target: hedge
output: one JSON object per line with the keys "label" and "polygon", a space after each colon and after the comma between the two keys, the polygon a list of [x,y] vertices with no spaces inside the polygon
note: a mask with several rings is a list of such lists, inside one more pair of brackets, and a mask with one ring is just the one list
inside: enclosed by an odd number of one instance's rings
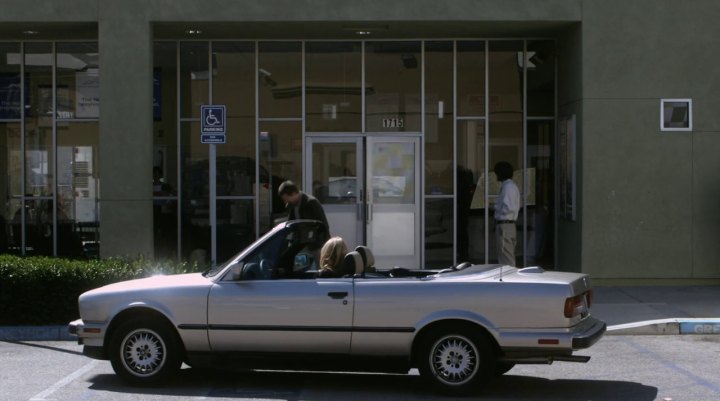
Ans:
{"label": "hedge", "polygon": [[130,260],[120,259],[90,260],[74,260],[44,257],[22,257],[7,255],[0,255],[0,325],[50,325],[65,324],[79,317],[77,301],[79,295],[88,290],[119,281],[152,276],[158,274],[175,274],[201,271],[204,267],[181,262],[156,262],[143,259]]}

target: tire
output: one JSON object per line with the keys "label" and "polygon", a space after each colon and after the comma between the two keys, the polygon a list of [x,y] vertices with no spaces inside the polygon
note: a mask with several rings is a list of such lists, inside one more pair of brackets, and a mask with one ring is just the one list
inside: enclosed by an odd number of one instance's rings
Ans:
{"label": "tire", "polygon": [[496,360],[496,355],[488,337],[477,329],[473,330],[461,327],[437,330],[426,337],[420,352],[419,369],[420,373],[433,387],[441,392],[458,395],[466,395],[479,389],[479,387],[493,377]]}
{"label": "tire", "polygon": [[153,384],[165,380],[179,370],[183,359],[179,340],[172,327],[157,319],[145,318],[137,318],[126,321],[119,326],[112,338],[109,353],[112,366],[116,374],[129,383],[139,385]]}

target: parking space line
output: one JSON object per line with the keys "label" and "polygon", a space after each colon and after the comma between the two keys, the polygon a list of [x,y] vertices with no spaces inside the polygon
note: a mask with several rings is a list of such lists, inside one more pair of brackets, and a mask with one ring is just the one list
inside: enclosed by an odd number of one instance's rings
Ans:
{"label": "parking space line", "polygon": [[40,393],[30,398],[30,401],[41,401],[46,400],[46,396],[47,397],[91,370],[97,365],[97,361],[93,360],[84,366],[62,379]]}

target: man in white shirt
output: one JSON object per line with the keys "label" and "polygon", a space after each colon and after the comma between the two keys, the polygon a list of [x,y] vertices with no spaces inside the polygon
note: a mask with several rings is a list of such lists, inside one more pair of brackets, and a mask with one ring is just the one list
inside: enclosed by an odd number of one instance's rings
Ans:
{"label": "man in white shirt", "polygon": [[516,223],[520,206],[520,195],[518,187],[512,180],[513,172],[513,166],[505,161],[495,164],[494,171],[498,179],[501,183],[501,189],[494,207],[495,215],[494,214],[495,221],[496,243],[498,259],[498,263],[511,266],[515,266],[516,262],[515,255],[516,240],[517,234]]}

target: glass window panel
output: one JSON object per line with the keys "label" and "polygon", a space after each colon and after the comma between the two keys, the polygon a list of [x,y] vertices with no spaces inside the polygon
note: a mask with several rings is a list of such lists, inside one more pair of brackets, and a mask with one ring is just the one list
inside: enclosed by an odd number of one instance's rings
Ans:
{"label": "glass window panel", "polygon": [[254,118],[255,114],[255,42],[213,42],[212,46],[213,58],[213,104],[226,105],[227,119],[236,117],[243,118]]}
{"label": "glass window panel", "polygon": [[25,49],[25,78],[27,82],[28,91],[26,95],[29,99],[25,115],[25,193],[37,196],[51,196],[53,192],[53,172],[52,131],[53,113],[52,70],[53,56],[51,43],[27,43]]}
{"label": "glass window panel", "polygon": [[253,200],[217,200],[217,252],[218,262],[227,260],[253,242],[255,238],[255,209]]}
{"label": "glass window panel", "polygon": [[277,194],[277,185],[285,180],[291,180],[303,188],[302,176],[303,172],[302,163],[302,128],[300,122],[263,122],[260,126],[259,140],[260,154],[260,174],[268,176],[273,184],[273,188],[267,188],[261,184],[258,198],[260,213],[260,232],[264,233],[274,226],[275,219],[287,216],[285,206]]}
{"label": "glass window panel", "polygon": [[527,116],[536,116],[553,117],[555,114],[555,41],[529,41],[527,44]]}
{"label": "glass window panel", "polygon": [[20,78],[21,64],[20,45],[16,43],[0,43],[0,119],[21,119],[21,76]]}
{"label": "glass window panel", "polygon": [[362,128],[361,116],[362,67],[361,46],[360,42],[307,42],[306,47],[306,131],[323,132],[360,132]]}
{"label": "glass window panel", "polygon": [[259,112],[261,118],[300,118],[302,114],[302,42],[259,42],[258,92],[259,98]]}
{"label": "glass window panel", "polygon": [[23,195],[22,188],[22,176],[21,172],[22,168],[21,131],[21,127],[20,123],[0,123],[0,166],[4,166],[6,173],[0,176],[0,199],[8,199],[11,197],[19,197]]}
{"label": "glass window panel", "polygon": [[25,254],[30,255],[53,256],[53,217],[52,213],[53,207],[53,202],[52,198],[42,197],[34,197],[30,196],[25,198],[24,204],[25,208]]}
{"label": "glass window panel", "polygon": [[555,157],[554,121],[527,121],[527,155],[528,177],[527,212],[527,247],[526,254],[527,264],[532,266],[537,265],[551,269],[554,265],[554,243],[555,185],[553,164]]}
{"label": "glass window panel", "polygon": [[389,42],[367,42],[365,46],[366,79],[365,83],[366,99],[366,132],[419,132],[421,128],[421,49],[420,42]]}
{"label": "glass window panel", "polygon": [[0,213],[0,254],[7,252],[19,252],[20,243],[19,230],[14,237],[15,224],[20,228],[21,217],[16,214],[20,209],[20,202],[19,198],[22,194],[21,187],[21,170],[20,123],[0,123],[0,171],[5,171],[0,176],[0,199],[6,207]]}
{"label": "glass window panel", "polygon": [[[453,265],[453,252],[454,200],[450,198],[443,199],[425,199],[425,267],[430,269],[448,267]],[[463,223],[458,221],[458,231]]]}
{"label": "glass window panel", "polygon": [[208,59],[209,47],[209,42],[180,42],[180,87],[181,117],[186,118],[200,118],[200,106],[209,103],[209,63]]}
{"label": "glass window panel", "polygon": [[457,135],[457,161],[458,165],[457,178],[457,196],[458,244],[457,248],[458,262],[467,261],[475,263],[485,263],[486,254],[485,243],[485,211],[487,204],[485,197],[485,120],[464,120],[458,122]]}
{"label": "glass window panel", "polygon": [[181,127],[181,144],[182,176],[181,212],[181,228],[182,236],[181,241],[182,259],[197,261],[203,263],[209,262],[211,241],[210,232],[209,209],[209,149],[208,145],[201,144],[199,136],[200,126],[198,122],[182,122]]}
{"label": "glass window panel", "polygon": [[425,142],[425,161],[426,181],[425,190],[427,195],[454,194],[453,181],[453,42],[425,42],[425,103],[426,118],[424,138]]}
{"label": "glass window panel", "polygon": [[357,200],[358,173],[357,168],[357,142],[324,143],[313,143],[312,155],[313,173],[313,184],[312,193],[323,205],[338,204],[355,204]]}
{"label": "glass window panel", "polygon": [[155,198],[153,204],[154,257],[164,259],[176,259],[178,255],[178,202],[177,198],[178,178],[178,144],[177,121],[177,48],[176,42],[155,42],[153,53],[153,82],[153,194]]}
{"label": "glass window panel", "polygon": [[[523,199],[523,90],[523,80],[522,71],[518,62],[518,54],[522,54],[523,48],[523,41],[494,41],[490,43],[489,64],[489,87],[490,101],[489,140],[489,202],[491,206],[495,203],[501,186],[492,170],[497,163],[502,161],[510,163],[514,171],[513,180],[519,189]],[[522,266],[523,239],[522,231],[518,230],[515,252],[516,266]],[[491,235],[489,239],[490,260],[497,261],[495,235]],[[495,225],[491,224],[491,232],[495,233]],[[491,222],[494,222],[494,213],[490,213]],[[517,223],[522,226],[524,222],[520,218]]]}
{"label": "glass window panel", "polygon": [[6,201],[3,213],[0,217],[2,220],[0,227],[2,227],[2,232],[0,232],[0,254],[4,253],[21,254],[22,229],[21,200],[16,198],[11,198]]}
{"label": "glass window panel", "polygon": [[485,116],[485,41],[457,41],[457,88],[458,116]]}
{"label": "glass window panel", "polygon": [[99,189],[100,185],[99,162],[99,144],[98,123],[94,122],[80,123],[58,124],[57,131],[58,176],[57,181],[57,246],[58,256],[71,257],[99,258],[99,225],[100,221],[99,210]]}
{"label": "glass window panel", "polygon": [[56,81],[57,117],[61,119],[72,118],[85,119],[95,119],[99,118],[100,101],[99,96],[99,56],[97,43],[93,42],[85,43],[60,43],[56,45]]}
{"label": "glass window panel", "polygon": [[[226,143],[216,147],[217,196],[251,196],[255,194],[256,169],[255,144],[255,118],[229,118],[227,122],[227,130]],[[260,184],[267,187],[269,182],[267,174],[260,173]]]}

